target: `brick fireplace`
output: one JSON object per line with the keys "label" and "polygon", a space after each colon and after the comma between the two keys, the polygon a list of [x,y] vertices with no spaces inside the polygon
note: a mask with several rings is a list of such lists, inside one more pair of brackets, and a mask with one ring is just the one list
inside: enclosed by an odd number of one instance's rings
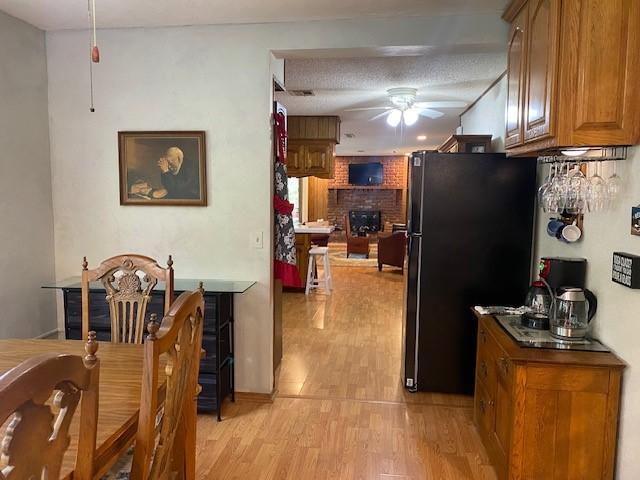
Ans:
{"label": "brick fireplace", "polygon": [[[328,220],[344,229],[344,216],[348,215],[350,211],[381,211],[381,223],[383,231],[390,231],[391,223],[406,223],[407,187],[407,171],[408,159],[404,156],[360,156],[356,157],[336,157],[334,178],[328,181]],[[383,184],[378,186],[356,186],[348,184],[348,164],[353,163],[368,163],[370,162],[379,162],[383,164]]]}

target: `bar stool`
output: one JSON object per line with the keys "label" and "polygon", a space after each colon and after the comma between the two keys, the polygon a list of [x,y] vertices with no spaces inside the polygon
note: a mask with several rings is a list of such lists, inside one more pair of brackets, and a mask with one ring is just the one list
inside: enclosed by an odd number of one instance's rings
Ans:
{"label": "bar stool", "polygon": [[[319,288],[321,283],[322,283],[326,292],[330,294],[332,287],[332,279],[329,260],[328,247],[320,247],[314,246],[309,251],[309,259],[305,292],[305,296],[309,294],[310,290]],[[317,273],[317,259],[322,256],[323,262],[324,274],[322,280]]]}

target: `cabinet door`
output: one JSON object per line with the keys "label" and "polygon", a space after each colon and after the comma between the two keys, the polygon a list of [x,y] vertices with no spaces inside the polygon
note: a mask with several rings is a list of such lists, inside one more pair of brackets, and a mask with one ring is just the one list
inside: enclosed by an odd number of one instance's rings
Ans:
{"label": "cabinet door", "polygon": [[334,145],[331,143],[326,143],[309,143],[306,145],[305,158],[305,172],[310,175],[326,178],[332,174],[332,167],[334,151]]}
{"label": "cabinet door", "polygon": [[526,34],[528,11],[528,7],[526,4],[515,18],[510,28],[507,52],[507,99],[506,122],[506,130],[505,145],[508,147],[522,144],[523,140],[523,129],[522,125],[523,115],[524,69],[525,62]]}
{"label": "cabinet door", "polygon": [[[562,143],[570,145],[611,145],[636,144],[640,138],[640,89],[638,85],[640,74],[640,3],[636,0],[583,0],[563,3],[562,54],[560,66],[561,72],[561,100],[566,101],[559,120],[562,124]],[[564,28],[565,23],[573,28]]]}
{"label": "cabinet door", "polygon": [[303,145],[294,141],[289,140],[287,146],[287,172],[289,176],[305,176],[304,167],[304,160],[305,150]]}
{"label": "cabinet door", "polygon": [[553,134],[555,106],[555,89],[558,55],[560,11],[560,0],[531,0],[529,4],[527,39],[525,82],[526,90],[524,108],[524,141],[539,139]]}
{"label": "cabinet door", "polygon": [[308,218],[312,220],[328,218],[328,203],[329,193],[328,188],[329,180],[312,176],[308,180]]}
{"label": "cabinet door", "polygon": [[298,271],[300,277],[301,285],[306,285],[306,279],[309,260],[309,250],[311,246],[310,235],[306,234],[296,234],[295,239],[296,258]]}
{"label": "cabinet door", "polygon": [[495,405],[495,411],[500,413],[495,415],[494,433],[496,442],[505,457],[508,457],[511,434],[511,424],[512,416],[511,408],[512,404],[510,388],[501,381],[497,381],[495,397],[494,401]]}

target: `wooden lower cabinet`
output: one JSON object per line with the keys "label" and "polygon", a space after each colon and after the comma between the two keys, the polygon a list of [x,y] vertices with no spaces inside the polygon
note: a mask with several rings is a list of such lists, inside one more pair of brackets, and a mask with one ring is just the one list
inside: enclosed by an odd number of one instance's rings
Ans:
{"label": "wooden lower cabinet", "polygon": [[295,244],[297,266],[303,288],[306,284],[306,278],[309,260],[309,251],[311,247],[311,235],[307,234],[295,234],[296,239]]}
{"label": "wooden lower cabinet", "polygon": [[500,479],[581,480],[600,479],[614,479],[614,473],[621,380],[624,363],[611,353],[564,351],[521,347],[503,330],[492,316],[479,316],[474,419],[484,445]]}

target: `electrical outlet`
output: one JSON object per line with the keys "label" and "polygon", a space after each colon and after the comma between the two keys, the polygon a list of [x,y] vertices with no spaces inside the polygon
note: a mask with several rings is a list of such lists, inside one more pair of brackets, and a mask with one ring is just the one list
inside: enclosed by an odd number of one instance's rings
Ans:
{"label": "electrical outlet", "polygon": [[257,231],[252,234],[252,236],[251,241],[254,248],[258,249],[262,249],[263,247],[263,232],[261,231]]}

